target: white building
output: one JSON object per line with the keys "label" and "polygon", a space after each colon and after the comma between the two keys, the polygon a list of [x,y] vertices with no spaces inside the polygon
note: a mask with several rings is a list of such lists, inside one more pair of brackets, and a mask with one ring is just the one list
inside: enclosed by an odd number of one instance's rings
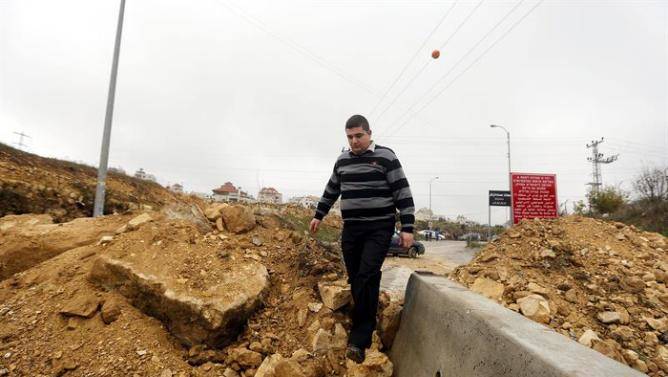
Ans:
{"label": "white building", "polygon": [[263,202],[277,204],[282,204],[282,194],[278,192],[275,188],[271,187],[262,188],[258,194],[258,201]]}
{"label": "white building", "polygon": [[309,208],[316,208],[318,202],[320,198],[316,196],[310,196],[294,197],[289,200],[289,203],[294,204],[301,205],[302,207]]}
{"label": "white building", "polygon": [[136,171],[134,177],[138,178],[139,179],[146,180],[154,182],[158,181],[157,180],[155,176],[156,175],[146,173],[143,168],[140,168],[140,169]]}

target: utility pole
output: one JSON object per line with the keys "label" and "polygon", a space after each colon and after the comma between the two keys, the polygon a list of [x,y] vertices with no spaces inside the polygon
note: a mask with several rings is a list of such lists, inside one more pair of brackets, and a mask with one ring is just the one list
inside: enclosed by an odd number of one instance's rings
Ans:
{"label": "utility pole", "polygon": [[433,181],[439,179],[439,177],[433,177],[429,182],[429,209],[431,213],[431,216],[433,216],[432,207],[432,189],[431,189]]}
{"label": "utility pole", "polygon": [[105,194],[109,149],[115,94],[116,82],[121,39],[125,4],[125,0],[121,0],[120,5],[113,58],[112,65],[104,127],[99,166],[93,216],[96,217],[103,215],[104,211]]}
{"label": "utility pole", "polygon": [[[507,138],[507,152],[508,174],[508,191],[512,194],[512,189],[511,166],[511,158],[510,137],[510,133],[505,127],[498,125],[490,125],[490,128],[499,128],[503,130],[506,134]],[[509,226],[513,226],[513,211],[512,204],[509,208]]]}
{"label": "utility pole", "polygon": [[19,136],[19,142],[15,144],[17,145],[19,149],[23,150],[26,145],[23,142],[25,137],[30,138],[32,138],[26,134],[22,132],[15,132],[13,133]]}
{"label": "utility pole", "polygon": [[609,164],[617,160],[619,155],[615,155],[605,158],[603,154],[599,153],[598,146],[600,144],[604,141],[604,137],[599,140],[595,140],[585,146],[592,149],[592,157],[588,157],[587,160],[591,162],[593,168],[592,175],[593,181],[587,184],[591,187],[591,192],[598,193],[602,185],[601,169],[600,166],[602,164]]}

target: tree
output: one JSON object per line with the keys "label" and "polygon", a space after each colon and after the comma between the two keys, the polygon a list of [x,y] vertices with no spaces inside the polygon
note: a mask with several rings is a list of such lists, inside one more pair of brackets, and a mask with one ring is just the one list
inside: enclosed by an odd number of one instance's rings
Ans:
{"label": "tree", "polygon": [[668,169],[661,170],[657,168],[651,168],[645,167],[641,173],[632,184],[634,188],[641,198],[651,202],[655,202],[664,200],[668,200]]}
{"label": "tree", "polygon": [[608,186],[599,191],[590,191],[587,196],[592,210],[600,214],[610,214],[615,212],[627,203],[628,194],[621,190],[613,186]]}

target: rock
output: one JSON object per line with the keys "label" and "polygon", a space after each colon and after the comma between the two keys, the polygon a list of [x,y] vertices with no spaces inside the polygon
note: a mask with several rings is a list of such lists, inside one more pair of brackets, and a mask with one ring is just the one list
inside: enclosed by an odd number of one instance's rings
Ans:
{"label": "rock", "polygon": [[252,351],[259,352],[257,353],[262,353],[264,352],[264,348],[260,342],[254,341],[256,342],[252,342],[249,346],[249,349]]}
{"label": "rock", "polygon": [[216,229],[220,232],[224,231],[225,228],[224,227],[222,217],[219,217],[219,218],[215,220]]}
{"label": "rock", "polygon": [[300,309],[297,314],[297,322],[300,327],[303,327],[305,324],[308,317],[308,310],[306,309]]}
{"label": "rock", "polygon": [[313,302],[315,303],[310,303],[308,304],[308,308],[311,312],[318,313],[321,309],[323,307],[323,303]]}
{"label": "rock", "polygon": [[281,354],[274,354],[264,358],[255,375],[255,377],[275,377],[275,369],[276,365],[284,359]]}
{"label": "rock", "polygon": [[173,372],[169,369],[165,369],[161,372],[160,377],[171,377],[173,376]]}
{"label": "rock", "polygon": [[231,232],[237,234],[249,231],[255,228],[256,224],[256,219],[251,209],[243,206],[236,205],[234,206],[226,206],[221,209],[222,216],[226,229]]}
{"label": "rock", "polygon": [[239,348],[234,348],[228,351],[228,355],[230,356],[231,360],[237,363],[241,366],[245,368],[256,368],[262,364],[263,359],[261,354],[257,352],[252,351],[244,347],[237,347]]}
{"label": "rock", "polygon": [[348,304],[352,299],[350,287],[345,280],[341,280],[333,282],[320,282],[318,285],[319,292],[324,305],[334,311]]}
{"label": "rock", "polygon": [[132,219],[127,223],[127,229],[131,231],[137,229],[144,224],[149,222],[153,220],[152,219],[150,215],[146,213],[144,213]]}
{"label": "rock", "polygon": [[579,343],[584,345],[588,347],[592,347],[592,342],[595,340],[600,340],[600,339],[597,334],[597,333],[590,329],[587,329],[583,334],[578,340]]}
{"label": "rock", "polygon": [[621,346],[616,342],[612,339],[607,339],[602,341],[598,340],[592,340],[592,348],[597,351],[603,354],[620,362],[624,362],[623,354],[622,356],[621,351]]}
{"label": "rock", "polygon": [[655,330],[661,332],[668,330],[668,324],[666,319],[665,317],[660,319],[649,318],[645,318],[645,320],[650,327]]}
{"label": "rock", "polygon": [[251,243],[256,246],[262,246],[263,242],[261,238],[257,236],[253,236],[251,240]]}
{"label": "rock", "polygon": [[605,324],[609,324],[618,323],[621,321],[621,317],[619,313],[615,311],[608,311],[604,312],[599,312],[597,315],[597,319],[601,322]]}
{"label": "rock", "polygon": [[320,353],[324,353],[331,348],[332,339],[331,334],[327,331],[321,328],[317,332],[313,338],[312,344],[312,348],[313,352]]}
{"label": "rock", "polygon": [[113,241],[113,236],[105,235],[107,236],[104,236],[100,239],[99,244],[104,245],[109,243]]}
{"label": "rock", "polygon": [[379,324],[379,335],[383,344],[385,349],[390,349],[392,345],[400,324],[402,311],[403,307],[397,303],[390,303],[381,313]]}
{"label": "rock", "polygon": [[358,364],[349,359],[346,361],[347,373],[347,377],[391,377],[393,373],[393,364],[385,354],[377,351],[371,351],[366,355],[366,359],[362,364]]}
{"label": "rock", "polygon": [[550,320],[550,307],[548,301],[540,295],[532,294],[516,301],[519,306],[522,314],[531,319],[537,322],[543,323],[547,324]]}
{"label": "rock", "polygon": [[228,206],[228,204],[224,203],[215,203],[208,207],[204,210],[204,214],[207,219],[213,222],[216,222],[222,215],[222,209]]}
{"label": "rock", "polygon": [[513,231],[508,231],[508,236],[512,239],[517,239],[521,238],[521,234],[519,232]]}
{"label": "rock", "polygon": [[124,225],[116,229],[114,233],[117,235],[127,232],[128,228],[127,224]]}
{"label": "rock", "polygon": [[91,294],[82,293],[74,297],[65,304],[64,308],[60,310],[60,313],[65,316],[76,316],[86,318],[92,318],[95,314],[100,306],[101,300],[97,297]]}
{"label": "rock", "polygon": [[527,289],[531,292],[543,295],[547,295],[549,292],[547,289],[533,282],[531,282],[527,285]]}
{"label": "rock", "polygon": [[[240,377],[240,376],[234,369],[227,367],[223,373],[223,377]],[[266,376],[268,377],[270,375],[259,375],[259,369],[257,373],[256,371],[256,376]]]}
{"label": "rock", "polygon": [[347,345],[347,341],[348,337],[345,329],[340,323],[336,323],[334,327],[334,334],[331,340],[331,348],[335,350],[341,350],[346,349]]}
{"label": "rock", "polygon": [[101,318],[105,324],[110,324],[118,319],[121,313],[121,306],[120,301],[116,299],[106,300],[103,305],[101,311]]}
{"label": "rock", "polygon": [[470,288],[473,291],[493,300],[498,301],[502,300],[504,289],[504,285],[488,278],[482,277],[478,277]]}
{"label": "rock", "polygon": [[550,249],[545,248],[540,251],[539,256],[542,258],[548,258],[552,259],[556,258],[556,255],[554,251]]}
{"label": "rock", "polygon": [[[186,346],[203,343],[213,347],[219,347],[228,343],[236,337],[249,316],[253,314],[262,304],[262,299],[269,286],[269,277],[266,267],[252,261],[220,275],[220,283],[200,289],[185,287],[173,278],[178,272],[166,267],[171,266],[178,269],[179,263],[163,265],[144,264],[102,256],[95,260],[88,276],[88,280],[109,290],[117,290],[133,305],[146,314],[161,320],[169,331]],[[178,258],[187,258],[187,254],[179,254]],[[175,253],[172,258],[177,258]]]}
{"label": "rock", "polygon": [[617,240],[621,241],[626,240],[626,236],[622,233],[617,233],[615,237]]}
{"label": "rock", "polygon": [[630,293],[639,293],[643,291],[645,287],[645,282],[640,278],[633,276],[626,276],[620,281],[620,286],[626,291]]}
{"label": "rock", "polygon": [[628,341],[632,339],[634,335],[634,330],[631,328],[627,326],[619,326],[610,333],[611,337],[620,342],[624,342]]}

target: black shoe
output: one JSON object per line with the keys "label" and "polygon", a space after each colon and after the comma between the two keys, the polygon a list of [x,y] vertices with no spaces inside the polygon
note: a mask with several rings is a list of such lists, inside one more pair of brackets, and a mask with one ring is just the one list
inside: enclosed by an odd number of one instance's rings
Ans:
{"label": "black shoe", "polygon": [[365,359],[365,353],[364,349],[362,349],[354,345],[350,344],[347,347],[346,353],[346,357],[351,360],[359,364],[361,364]]}

